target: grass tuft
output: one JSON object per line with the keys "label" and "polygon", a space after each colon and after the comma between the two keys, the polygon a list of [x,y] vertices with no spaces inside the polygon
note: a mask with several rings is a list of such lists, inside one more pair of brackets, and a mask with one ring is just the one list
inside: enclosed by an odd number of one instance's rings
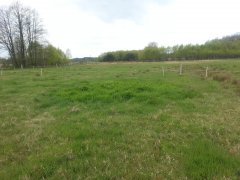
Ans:
{"label": "grass tuft", "polygon": [[213,80],[215,80],[221,82],[230,82],[232,78],[232,76],[230,74],[226,73],[218,73],[214,75],[213,76]]}

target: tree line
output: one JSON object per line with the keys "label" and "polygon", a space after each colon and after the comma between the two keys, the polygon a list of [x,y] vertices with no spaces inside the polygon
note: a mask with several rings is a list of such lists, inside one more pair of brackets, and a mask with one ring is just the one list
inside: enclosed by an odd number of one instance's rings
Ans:
{"label": "tree line", "polygon": [[176,60],[194,60],[215,59],[238,58],[240,58],[240,34],[235,34],[233,35],[224,37],[220,39],[216,39],[208,41],[201,45],[194,45],[190,44],[186,45],[178,45],[171,47],[158,47],[157,43],[153,42],[148,44],[145,48],[141,50],[125,51],[120,51],[110,52],[104,53],[98,57],[99,61],[103,61],[107,62],[114,61],[153,61]]}
{"label": "tree line", "polygon": [[44,36],[46,33],[37,12],[33,9],[23,6],[21,3],[17,2],[9,6],[0,8],[0,49],[1,49],[8,53],[11,64],[16,67],[39,66],[45,66],[49,65],[67,63],[68,59],[64,52],[50,44],[45,40]]}

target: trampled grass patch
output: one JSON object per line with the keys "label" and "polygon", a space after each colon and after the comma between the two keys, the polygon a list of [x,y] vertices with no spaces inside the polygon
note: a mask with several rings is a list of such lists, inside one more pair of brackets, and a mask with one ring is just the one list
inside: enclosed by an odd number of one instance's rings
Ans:
{"label": "trampled grass patch", "polygon": [[[236,71],[240,68],[238,61],[227,61],[183,62],[183,76],[178,76],[179,63],[121,63],[113,64],[107,63],[79,65],[67,67],[43,69],[43,76],[38,76],[40,69],[33,69],[6,71],[0,78],[0,128],[0,179],[116,179],[210,179],[238,179],[240,163],[240,143],[239,136],[240,118],[239,97],[236,91],[240,77]],[[214,73],[206,79],[202,70],[207,66],[211,72],[222,70],[231,76],[231,81],[225,82],[212,79]],[[162,67],[166,69],[164,78],[162,72]],[[167,71],[167,69],[175,69],[175,71]]]}

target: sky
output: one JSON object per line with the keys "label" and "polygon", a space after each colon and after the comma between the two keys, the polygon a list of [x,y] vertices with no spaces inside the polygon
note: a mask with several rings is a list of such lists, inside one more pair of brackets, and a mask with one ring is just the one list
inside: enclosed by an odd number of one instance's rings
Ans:
{"label": "sky", "polygon": [[[50,43],[64,51],[70,49],[72,57],[83,57],[96,56],[109,51],[142,49],[151,42],[157,42],[159,46],[171,46],[179,44],[201,44],[212,39],[234,34],[240,32],[240,1],[238,0],[19,0],[23,5],[29,7],[36,9],[43,22],[44,27],[47,31],[47,39]],[[12,0],[0,0],[0,6],[12,4]]]}

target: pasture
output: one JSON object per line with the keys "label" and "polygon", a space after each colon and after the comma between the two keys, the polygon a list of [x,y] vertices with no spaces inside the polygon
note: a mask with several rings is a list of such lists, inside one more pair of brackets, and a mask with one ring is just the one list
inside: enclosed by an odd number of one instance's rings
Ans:
{"label": "pasture", "polygon": [[[240,60],[225,60],[223,61],[199,61],[183,62],[183,75],[179,75],[179,62],[147,63],[107,63],[91,64],[54,68],[44,68],[42,77],[39,69],[9,70],[3,71],[0,77],[0,179],[126,179],[240,179]],[[209,67],[208,78],[205,77],[205,67]],[[163,77],[162,67],[166,70]]]}

